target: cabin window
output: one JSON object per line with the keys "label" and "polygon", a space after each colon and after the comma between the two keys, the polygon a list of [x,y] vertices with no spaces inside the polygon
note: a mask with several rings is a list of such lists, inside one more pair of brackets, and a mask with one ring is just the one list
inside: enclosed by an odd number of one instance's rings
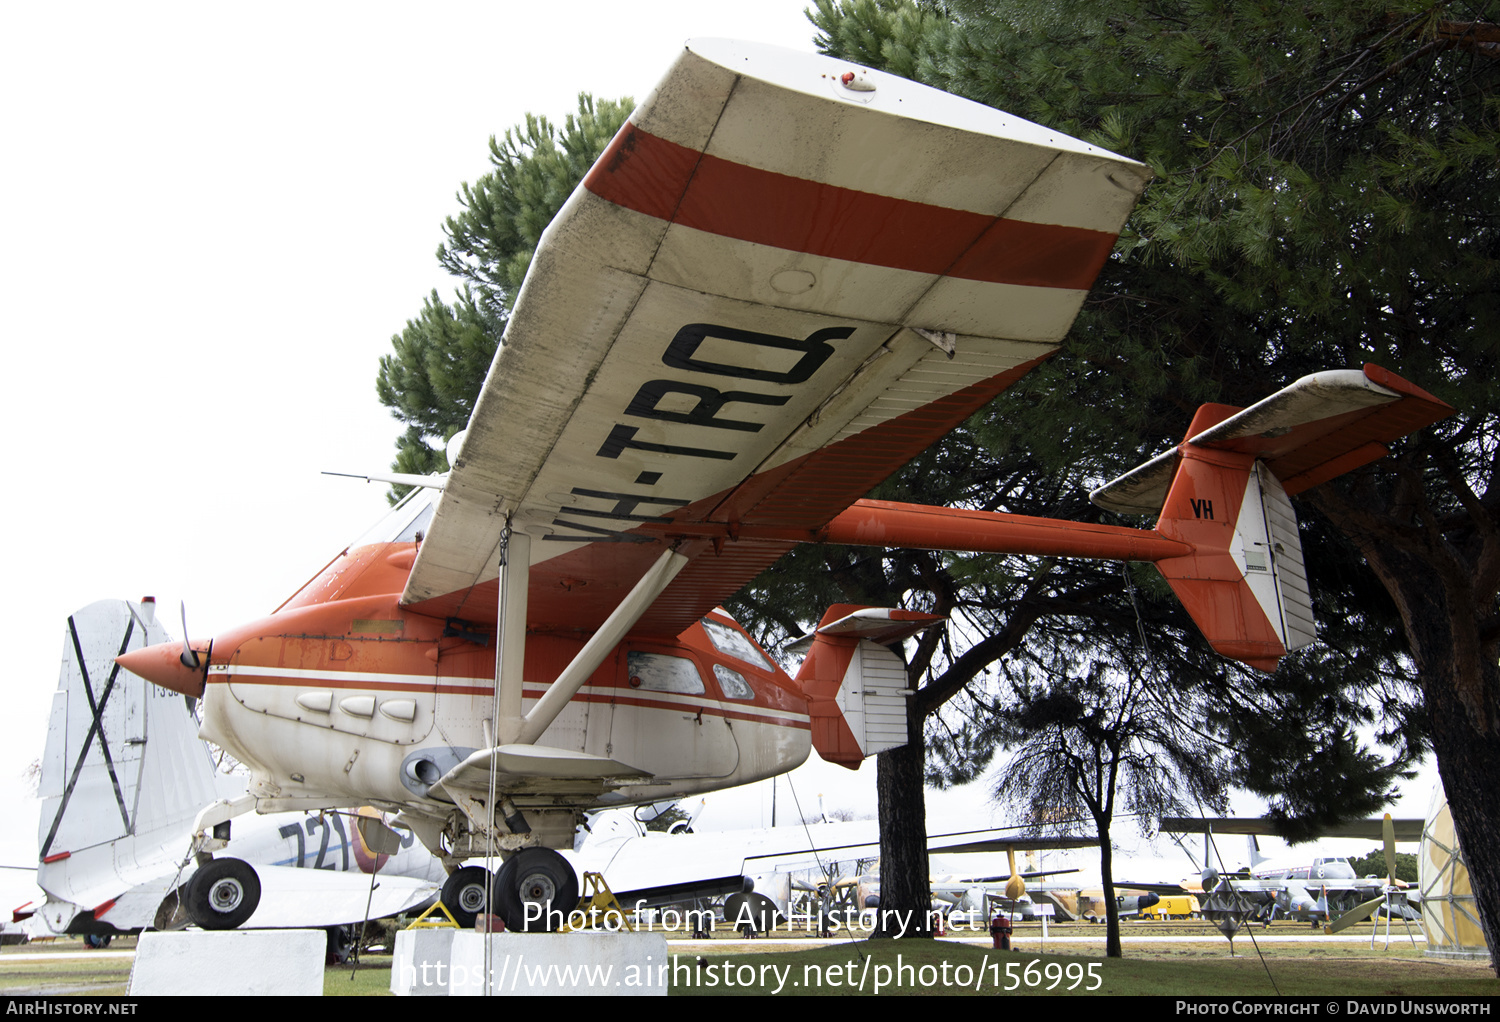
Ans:
{"label": "cabin window", "polygon": [[714,664],[714,672],[724,696],[729,699],[750,700],[754,698],[754,692],[744,676],[728,667],[720,664]]}
{"label": "cabin window", "polygon": [[639,652],[628,652],[627,657],[628,685],[633,689],[688,694],[704,694],[706,690],[701,676],[695,663],[690,659],[662,654]]}
{"label": "cabin window", "polygon": [[773,671],[772,664],[747,636],[735,629],[705,617],[701,623],[715,648],[720,652],[765,671]]}
{"label": "cabin window", "polygon": [[408,523],[396,537],[394,543],[415,542],[419,532],[425,534],[428,530],[435,508],[434,503],[428,502],[423,509],[412,521]]}
{"label": "cabin window", "polygon": [[419,487],[410,492],[377,523],[352,543],[349,549],[355,549],[369,544],[402,541],[409,542],[414,540],[416,531],[425,530],[430,522],[440,491],[425,487]]}

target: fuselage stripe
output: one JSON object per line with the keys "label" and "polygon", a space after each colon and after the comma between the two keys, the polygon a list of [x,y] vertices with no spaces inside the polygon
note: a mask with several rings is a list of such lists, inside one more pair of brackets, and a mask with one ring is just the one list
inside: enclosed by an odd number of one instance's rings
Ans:
{"label": "fuselage stripe", "polygon": [[[343,672],[337,677],[309,670],[268,667],[237,667],[231,665],[210,672],[209,683],[379,691],[418,695],[430,694],[487,697],[493,693],[493,683],[487,679],[446,679],[442,682],[424,676],[366,672]],[[677,693],[653,692],[648,695],[638,691],[598,686],[585,686],[573,699],[587,702],[608,703],[658,709],[700,711],[705,715],[780,725],[805,729],[810,728],[810,717],[806,714],[749,704],[730,704],[709,698]],[[522,692],[530,699],[539,698],[548,688],[543,684],[525,684]],[[471,684],[452,684],[456,681],[467,681]]]}

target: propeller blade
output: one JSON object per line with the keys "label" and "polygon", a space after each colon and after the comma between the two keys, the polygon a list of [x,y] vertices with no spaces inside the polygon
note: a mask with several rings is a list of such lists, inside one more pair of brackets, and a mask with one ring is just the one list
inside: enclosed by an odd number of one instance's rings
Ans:
{"label": "propeller blade", "polygon": [[1394,876],[1395,868],[1395,849],[1394,828],[1391,814],[1385,813],[1382,827],[1384,843],[1384,852],[1387,869],[1387,886],[1394,886],[1395,880]]}
{"label": "propeller blade", "polygon": [[182,650],[179,659],[183,666],[195,670],[199,668],[201,663],[199,655],[189,644],[185,607],[185,600],[180,603],[183,629],[183,637]]}
{"label": "propeller blade", "polygon": [[1013,901],[1018,901],[1025,893],[1026,889],[1024,881],[1020,876],[1016,867],[1014,849],[1007,846],[1008,863],[1011,875],[1005,886],[1006,896]]}
{"label": "propeller blade", "polygon": [[1343,914],[1329,925],[1325,927],[1325,935],[1333,935],[1368,918],[1386,900],[1383,895],[1361,904],[1350,911]]}
{"label": "propeller blade", "polygon": [[1204,866],[1200,876],[1200,882],[1204,891],[1208,892],[1217,888],[1219,879],[1219,875],[1216,869],[1211,865],[1210,856],[1212,841],[1212,832],[1210,827],[1205,830]]}

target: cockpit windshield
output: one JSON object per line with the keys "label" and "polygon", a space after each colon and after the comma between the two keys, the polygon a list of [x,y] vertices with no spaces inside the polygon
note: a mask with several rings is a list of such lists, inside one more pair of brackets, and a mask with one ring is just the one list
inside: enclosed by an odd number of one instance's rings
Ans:
{"label": "cockpit windshield", "polygon": [[418,534],[426,531],[431,520],[436,503],[441,491],[431,487],[417,487],[399,501],[387,514],[349,546],[353,549],[377,543],[414,542]]}

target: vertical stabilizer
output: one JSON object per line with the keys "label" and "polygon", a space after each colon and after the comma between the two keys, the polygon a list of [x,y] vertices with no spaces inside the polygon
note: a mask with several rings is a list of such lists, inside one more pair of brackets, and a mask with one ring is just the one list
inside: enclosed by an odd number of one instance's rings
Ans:
{"label": "vertical stabilizer", "polygon": [[1192,544],[1193,554],[1157,561],[1157,566],[1211,645],[1220,653],[1272,672],[1281,656],[1314,641],[1315,627],[1295,515],[1283,488],[1274,475],[1250,455],[1183,446],[1181,459],[1156,527],[1160,534]]}
{"label": "vertical stabilizer", "polygon": [[1282,654],[1312,643],[1316,632],[1295,516],[1288,498],[1386,456],[1392,442],[1454,413],[1446,403],[1379,366],[1368,364],[1359,369],[1333,370],[1304,376],[1247,409],[1218,404],[1201,405],[1183,442],[1092,492],[1091,499],[1101,507],[1124,514],[1159,514],[1157,533],[1193,546],[1192,554],[1156,560],[1156,564],[1217,652],[1271,672]]}
{"label": "vertical stabilizer", "polygon": [[150,922],[166,889],[141,892],[131,890],[186,852],[184,837],[198,809],[220,797],[213,765],[188,698],[153,686],[113,662],[121,653],[169,640],[148,602],[100,601],[74,613],[65,626],[58,688],[54,696],[41,768],[38,883],[49,899],[37,914],[51,930],[133,929]]}

